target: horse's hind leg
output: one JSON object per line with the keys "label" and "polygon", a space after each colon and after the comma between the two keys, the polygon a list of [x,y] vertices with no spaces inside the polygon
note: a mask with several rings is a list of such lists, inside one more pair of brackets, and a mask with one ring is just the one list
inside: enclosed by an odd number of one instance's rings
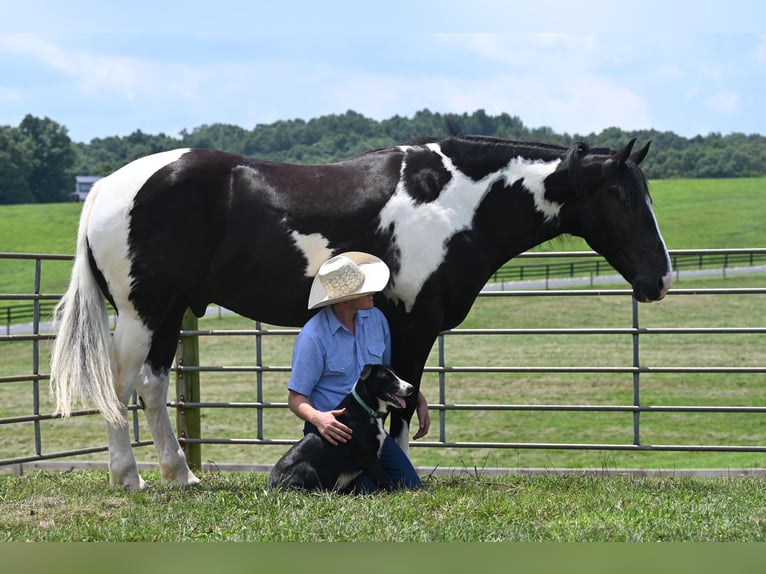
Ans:
{"label": "horse's hind leg", "polygon": [[[127,424],[115,425],[107,422],[107,432],[109,444],[109,465],[110,481],[113,486],[119,486],[130,491],[144,490],[148,486],[138,473],[136,463],[131,444],[129,428]],[[124,411],[127,419],[127,411],[125,407]],[[125,401],[129,400],[130,392]]]}
{"label": "horse's hind leg", "polygon": [[189,468],[183,451],[175,435],[167,407],[170,368],[176,348],[178,333],[185,305],[171,305],[160,328],[153,334],[152,341],[147,360],[141,367],[137,387],[138,392],[143,402],[146,419],[158,454],[162,477],[167,480],[173,480],[182,486],[197,485],[200,481]]}
{"label": "horse's hind leg", "polygon": [[118,318],[113,336],[114,348],[114,359],[113,364],[115,391],[122,405],[124,424],[106,424],[109,443],[109,463],[110,481],[112,485],[135,491],[145,489],[148,484],[139,476],[131,443],[130,430],[127,421],[127,404],[136,385],[141,367],[146,358],[150,344],[151,335],[142,322],[123,313]]}
{"label": "horse's hind leg", "polygon": [[169,383],[169,371],[166,367],[158,371],[153,368],[148,362],[142,366],[137,389],[143,401],[146,419],[158,454],[162,478],[168,480],[173,480],[182,486],[197,485],[200,481],[189,468],[183,451],[180,446],[173,429],[167,407],[167,399]]}
{"label": "horse's hind leg", "polygon": [[[184,486],[198,484],[199,480],[189,469],[183,452],[175,436],[167,409],[167,395],[169,383],[169,370],[175,346],[175,335],[152,333],[141,320],[124,313],[118,317],[114,333],[115,363],[115,385],[117,394],[123,405],[127,405],[134,388],[143,402],[146,419],[158,454],[162,477]],[[139,475],[131,445],[129,426],[124,425],[107,425],[109,441],[111,483],[129,490],[141,490],[148,486]]]}

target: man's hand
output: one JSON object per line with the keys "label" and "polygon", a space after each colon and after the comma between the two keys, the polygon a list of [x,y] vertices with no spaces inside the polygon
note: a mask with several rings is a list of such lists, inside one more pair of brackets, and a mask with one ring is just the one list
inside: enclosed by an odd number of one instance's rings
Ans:
{"label": "man's hand", "polygon": [[327,412],[318,411],[311,422],[316,426],[321,436],[336,447],[339,443],[344,443],[351,439],[352,430],[341,422],[337,420],[337,417],[342,415],[346,408]]}
{"label": "man's hand", "polygon": [[417,431],[413,437],[414,441],[427,435],[430,429],[430,416],[427,401],[422,393],[419,393],[416,411],[419,423],[419,426]]}

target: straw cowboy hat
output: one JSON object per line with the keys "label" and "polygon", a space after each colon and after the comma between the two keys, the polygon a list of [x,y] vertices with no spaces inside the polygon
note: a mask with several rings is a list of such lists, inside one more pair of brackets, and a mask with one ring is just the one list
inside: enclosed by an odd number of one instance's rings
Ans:
{"label": "straw cowboy hat", "polygon": [[329,259],[321,265],[313,281],[308,302],[308,309],[314,309],[369,294],[375,293],[383,290],[387,284],[390,276],[389,268],[382,260],[372,255],[361,252],[345,252]]}

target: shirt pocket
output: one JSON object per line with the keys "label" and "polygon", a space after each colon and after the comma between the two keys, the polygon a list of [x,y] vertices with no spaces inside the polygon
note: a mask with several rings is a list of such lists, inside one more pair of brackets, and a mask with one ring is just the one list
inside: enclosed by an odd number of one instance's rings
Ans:
{"label": "shirt pocket", "polygon": [[334,357],[332,358],[328,357],[325,368],[325,376],[345,377],[350,367],[348,359],[345,360],[339,357]]}
{"label": "shirt pocket", "polygon": [[385,344],[378,342],[367,343],[366,352],[366,362],[372,364],[382,364],[382,361],[385,350]]}

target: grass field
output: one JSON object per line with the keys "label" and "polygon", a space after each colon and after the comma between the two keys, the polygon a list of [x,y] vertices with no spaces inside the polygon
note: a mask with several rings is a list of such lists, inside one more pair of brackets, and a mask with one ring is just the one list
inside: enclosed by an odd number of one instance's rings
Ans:
{"label": "grass field", "polygon": [[234,473],[206,475],[203,486],[185,491],[159,482],[157,473],[148,474],[157,486],[151,491],[131,494],[108,488],[103,474],[90,472],[58,473],[36,472],[19,478],[0,476],[0,541],[148,541],[369,542],[486,542],[563,541],[684,542],[724,541],[753,542],[766,540],[766,479],[751,477],[705,479],[613,477],[607,480],[591,475],[492,478],[464,476],[436,476],[428,478],[422,490],[362,496],[324,495],[266,490],[265,475]]}

